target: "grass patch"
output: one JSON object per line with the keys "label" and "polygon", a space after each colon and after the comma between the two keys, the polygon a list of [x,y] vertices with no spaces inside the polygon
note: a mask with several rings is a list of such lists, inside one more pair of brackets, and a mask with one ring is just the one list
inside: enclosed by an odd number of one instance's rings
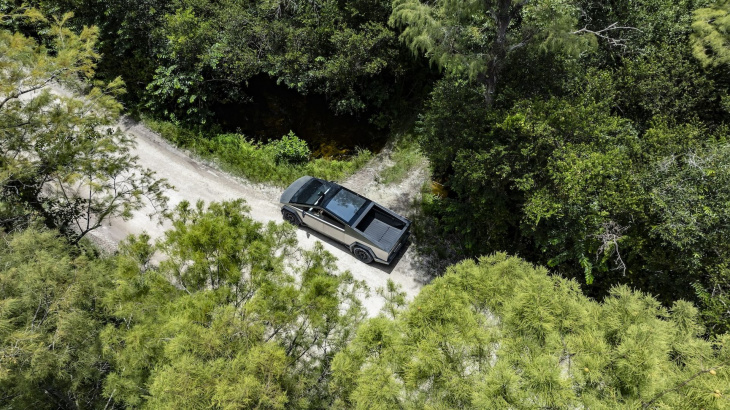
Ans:
{"label": "grass patch", "polygon": [[409,171],[419,164],[423,162],[424,158],[419,149],[418,144],[414,136],[410,133],[404,135],[398,140],[394,149],[390,156],[391,160],[393,160],[395,164],[381,171],[378,180],[380,183],[387,184],[396,183],[401,181],[407,176]]}
{"label": "grass patch", "polygon": [[285,187],[301,176],[308,175],[328,180],[341,180],[355,172],[370,160],[373,156],[369,150],[360,150],[354,155],[344,160],[316,158],[300,164],[291,164],[284,161],[277,161],[276,143],[263,143],[252,140],[238,134],[223,134],[207,135],[202,131],[194,131],[180,127],[172,123],[143,118],[145,125],[176,146],[190,150],[202,158],[215,162],[225,171],[241,176],[255,182],[271,183]]}

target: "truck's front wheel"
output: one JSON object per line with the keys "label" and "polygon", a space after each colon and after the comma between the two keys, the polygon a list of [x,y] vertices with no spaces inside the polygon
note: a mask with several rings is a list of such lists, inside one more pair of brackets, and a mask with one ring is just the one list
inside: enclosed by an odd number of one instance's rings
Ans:
{"label": "truck's front wheel", "polygon": [[301,222],[296,214],[287,210],[282,210],[284,220],[289,223],[295,226],[300,226]]}

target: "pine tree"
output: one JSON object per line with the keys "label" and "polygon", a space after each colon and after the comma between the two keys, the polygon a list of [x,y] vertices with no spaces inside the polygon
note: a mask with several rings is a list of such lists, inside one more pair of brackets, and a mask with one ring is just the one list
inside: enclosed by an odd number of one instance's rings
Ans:
{"label": "pine tree", "polygon": [[486,105],[491,107],[502,69],[509,55],[520,49],[530,46],[537,46],[543,49],[560,47],[572,51],[583,49],[593,40],[592,36],[581,36],[574,34],[578,11],[569,1],[534,1],[512,0],[468,1],[440,0],[433,2],[424,2],[420,0],[394,0],[390,24],[404,27],[400,37],[416,55],[424,55],[433,64],[450,73],[465,74],[482,86]]}
{"label": "pine tree", "polygon": [[79,249],[69,247],[57,232],[29,229],[24,232],[6,236],[0,234],[0,347],[0,408],[44,409],[101,407],[109,400],[102,395],[102,382],[109,369],[109,363],[103,358],[99,335],[108,318],[100,301],[112,287],[109,263]]}
{"label": "pine tree", "polygon": [[[108,295],[107,304],[118,323],[105,329],[102,341],[115,369],[104,382],[105,394],[126,405],[135,407],[310,408],[320,408],[327,405],[331,358],[347,344],[363,314],[357,294],[364,287],[347,272],[337,273],[333,256],[324,251],[321,245],[310,251],[302,251],[301,263],[290,265],[285,258],[293,253],[296,242],[292,226],[270,223],[264,226],[248,217],[245,203],[239,200],[208,205],[181,203],[172,217],[173,228],[157,246],[150,244],[147,237],[131,238],[121,249],[116,290]],[[158,249],[165,257],[158,267],[148,265],[149,256]]]}
{"label": "pine tree", "polygon": [[709,7],[701,8],[694,11],[693,18],[691,41],[694,56],[705,66],[716,66],[726,64],[730,62],[730,2],[722,0],[717,2]]}
{"label": "pine tree", "polygon": [[394,320],[381,316],[365,322],[347,348],[334,358],[332,390],[342,408],[617,408],[726,408],[730,378],[730,335],[711,340],[701,338],[704,329],[697,323],[697,309],[688,302],[677,301],[671,309],[664,309],[653,297],[622,287],[615,288],[607,299],[600,304],[583,296],[576,282],[548,275],[546,271],[513,257],[499,254],[451,266],[446,275],[424,288],[417,298]]}

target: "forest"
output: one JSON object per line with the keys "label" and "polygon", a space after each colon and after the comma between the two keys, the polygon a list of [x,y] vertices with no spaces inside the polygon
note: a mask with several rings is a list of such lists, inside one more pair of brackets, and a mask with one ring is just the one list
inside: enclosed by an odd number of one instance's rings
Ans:
{"label": "forest", "polygon": [[[359,408],[376,409],[525,408],[730,408],[730,35],[730,0],[247,0],[0,0],[0,407],[9,409],[154,408]],[[246,200],[169,204],[170,185],[130,155],[135,140],[113,126],[121,114],[140,119],[171,142],[255,182],[284,186],[305,173],[336,181],[362,167],[389,143],[424,158],[439,193],[425,189],[413,215],[415,248],[443,248],[438,256],[447,266],[410,301],[396,284],[370,290],[320,245],[302,250],[292,225],[255,222]],[[144,234],[126,237],[114,253],[103,252],[87,235],[112,218],[128,218],[150,202],[170,229],[157,241]],[[377,293],[387,301],[378,316],[368,318],[361,297]],[[296,250],[302,256],[295,263],[285,257]]]}

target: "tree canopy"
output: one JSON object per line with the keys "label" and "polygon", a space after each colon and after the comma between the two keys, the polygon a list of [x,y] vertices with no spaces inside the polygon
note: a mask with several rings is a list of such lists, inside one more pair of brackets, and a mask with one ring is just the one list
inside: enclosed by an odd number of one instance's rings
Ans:
{"label": "tree canopy", "polygon": [[[266,1],[255,2],[144,1],[43,0],[37,2],[41,8],[50,12],[61,9],[75,11],[83,24],[99,26],[101,40],[100,49],[109,59],[102,63],[103,75],[122,76],[133,94],[128,101],[158,115],[187,124],[206,123],[215,119],[215,110],[223,104],[239,104],[250,100],[247,83],[262,77],[270,77],[302,94],[322,94],[336,113],[366,115],[382,126],[393,120],[390,109],[404,109],[405,104],[397,100],[410,94],[408,73],[423,76],[411,69],[415,63],[398,43],[396,33],[387,24],[391,6],[387,1],[360,0],[345,2],[330,0],[316,2]],[[126,61],[122,66],[110,61]]]}
{"label": "tree canopy", "polygon": [[[696,0],[524,0],[468,1],[436,0],[272,1],[34,0],[35,9],[0,0],[0,406],[11,408],[211,407],[216,408],[727,408],[730,380],[730,212],[728,37],[729,2]],[[254,222],[243,200],[207,204],[182,202],[168,217],[171,229],[155,243],[145,234],[128,238],[114,255],[103,254],[83,237],[110,216],[128,217],[148,200],[165,212],[167,183],[137,164],[131,139],[116,129],[117,116],[127,108],[167,123],[197,147],[245,163],[264,143],[222,130],[226,108],[250,122],[244,108],[255,82],[276,84],[310,105],[322,100],[331,114],[366,117],[388,134],[404,123],[428,161],[433,178],[445,188],[437,195],[425,194],[414,220],[415,250],[454,248],[454,263],[410,302],[392,281],[383,289],[367,289],[320,247],[300,251],[291,226]],[[292,134],[267,144],[273,168],[316,156]],[[381,315],[365,320],[360,301],[371,290],[387,301]],[[273,104],[271,120],[282,121],[291,113]],[[288,146],[300,151],[287,160],[278,153]],[[290,167],[286,178],[310,167]]]}
{"label": "tree canopy", "polygon": [[720,1],[715,3],[710,7],[701,8],[694,11],[693,15],[694,19],[692,26],[694,32],[691,37],[693,52],[696,58],[702,62],[704,66],[713,65],[720,65],[730,63],[730,34],[728,31],[730,28],[730,2],[724,1]]}
{"label": "tree canopy", "polygon": [[110,404],[139,407],[208,407],[323,408],[329,401],[328,387],[332,357],[348,343],[363,315],[360,296],[368,290],[347,272],[337,272],[334,257],[319,246],[302,253],[298,263],[285,258],[297,244],[292,226],[272,223],[265,226],[250,219],[243,200],[206,205],[181,203],[171,217],[173,227],[157,245],[146,235],[126,239],[116,256],[104,257],[69,246],[53,231],[28,230],[3,237],[0,254],[0,359],[0,406],[44,408],[97,407]]}
{"label": "tree canopy", "polygon": [[[157,407],[280,408],[322,408],[327,402],[326,384],[329,378],[332,356],[346,344],[363,314],[358,293],[365,289],[347,272],[337,273],[334,258],[319,246],[311,251],[303,251],[301,261],[292,267],[286,258],[297,243],[290,225],[260,224],[249,219],[243,200],[210,205],[181,203],[176,209],[172,221],[173,227],[154,248],[144,236],[128,239],[118,262],[114,291],[107,293],[106,302],[115,321],[104,329],[101,340],[114,369],[104,383],[105,394],[130,406]],[[148,259],[158,248],[164,258],[157,268]]]}
{"label": "tree canopy", "polygon": [[[730,379],[730,356],[728,334],[706,339],[695,306],[680,300],[667,309],[651,296],[619,285],[602,303],[588,299],[575,281],[560,278],[517,258],[499,254],[455,265],[407,304],[392,283],[381,291],[389,301],[380,316],[364,321],[357,294],[364,290],[349,274],[335,272],[333,257],[319,248],[303,253],[300,262],[287,274],[280,251],[294,245],[291,226],[251,222],[241,201],[204,206],[183,204],[175,210],[174,227],[156,246],[145,235],[127,238],[118,256],[105,257],[67,245],[56,233],[34,229],[3,236],[0,246],[0,343],[2,406],[44,408],[117,407],[414,408],[568,407],[723,408]],[[158,250],[168,258],[158,264],[151,259]],[[217,228],[226,231],[225,241],[215,234]]]}
{"label": "tree canopy", "polygon": [[591,39],[579,35],[576,31],[578,9],[570,1],[535,1],[513,0],[479,1],[448,1],[424,2],[420,0],[396,0],[390,19],[390,24],[404,27],[400,37],[416,55],[423,54],[433,63],[451,73],[464,74],[482,86],[485,102],[488,107],[492,105],[497,84],[507,60],[516,52],[530,46],[533,50],[562,48],[574,52],[589,45]]}
{"label": "tree canopy", "polygon": [[361,325],[353,342],[333,359],[334,390],[341,408],[562,408],[579,407],[602,408],[726,408],[724,395],[730,380],[730,353],[727,334],[709,341],[698,337],[704,331],[698,321],[698,311],[690,302],[678,301],[669,309],[663,308],[654,298],[623,286],[616,287],[601,304],[586,298],[575,281],[550,276],[544,268],[537,268],[517,258],[499,254],[451,266],[445,275],[428,285],[394,320],[383,316],[368,320]]}
{"label": "tree canopy", "polygon": [[99,258],[92,252],[84,252],[70,246],[56,232],[30,229],[10,236],[0,234],[0,258],[3,262],[0,267],[0,406],[7,408],[30,408],[43,409],[100,407],[108,400],[102,396],[102,383],[110,370],[109,363],[103,356],[99,335],[109,318],[103,307],[103,299],[113,288],[112,276],[113,264]]}
{"label": "tree canopy", "polygon": [[[590,27],[597,46],[578,55],[554,51],[515,50],[513,57],[505,60],[502,83],[491,106],[481,101],[481,93],[464,73],[449,73],[437,82],[417,127],[423,151],[429,159],[436,178],[450,189],[448,197],[432,199],[425,212],[435,216],[442,231],[460,245],[461,254],[473,257],[503,249],[582,281],[587,294],[604,298],[612,286],[623,283],[657,295],[667,306],[679,298],[702,301],[709,330],[723,332],[730,314],[726,307],[726,254],[722,249],[728,235],[724,219],[726,199],[722,189],[726,166],[718,162],[726,148],[728,83],[724,75],[708,66],[697,51],[703,13],[720,13],[724,2],[711,6],[691,1],[681,2],[641,1],[630,7],[626,1],[609,5],[583,1],[575,4],[582,12],[576,27]],[[719,28],[723,21],[719,18],[707,23]],[[602,26],[627,29],[599,32]]]}

